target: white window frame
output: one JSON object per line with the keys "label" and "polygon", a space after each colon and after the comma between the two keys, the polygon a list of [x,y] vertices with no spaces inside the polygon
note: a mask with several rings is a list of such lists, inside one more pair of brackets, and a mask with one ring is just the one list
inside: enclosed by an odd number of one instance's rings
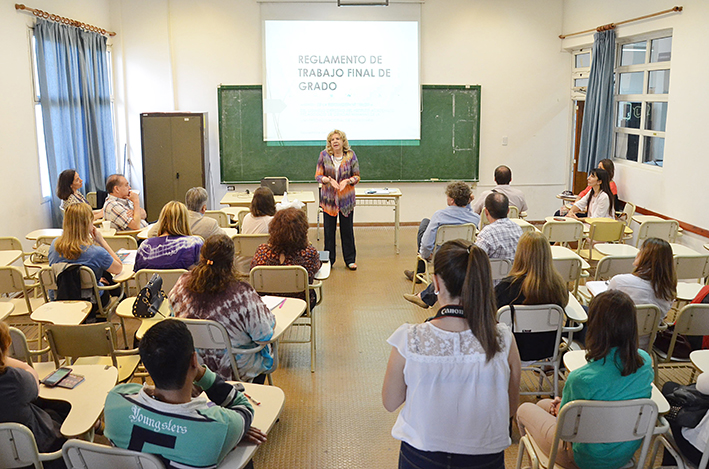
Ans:
{"label": "white window frame", "polygon": [[[585,101],[587,90],[587,86],[576,86],[576,79],[588,79],[590,75],[590,65],[593,59],[592,48],[589,46],[572,51],[572,62],[571,85],[571,96],[572,100]],[[590,58],[588,67],[576,67],[576,60],[578,55],[586,54],[587,52]]]}
{"label": "white window frame", "polygon": [[[657,70],[669,70],[671,75],[671,61],[650,62],[651,46],[652,40],[668,37],[672,37],[672,30],[663,30],[638,36],[616,39],[616,64],[614,72],[613,128],[614,130],[613,159],[633,164],[662,168],[662,164],[656,164],[643,161],[644,153],[645,137],[656,137],[666,139],[666,131],[646,130],[647,103],[658,102],[669,103],[669,89],[667,94],[651,94],[647,93],[648,88],[649,72]],[[618,102],[641,102],[641,107],[639,129],[617,127]],[[617,134],[639,135],[637,161],[616,157]],[[620,66],[623,45],[645,41],[647,44],[645,62],[640,64]],[[643,72],[643,94],[618,94],[620,83],[620,73]],[[662,163],[664,163],[665,155],[663,151]]]}

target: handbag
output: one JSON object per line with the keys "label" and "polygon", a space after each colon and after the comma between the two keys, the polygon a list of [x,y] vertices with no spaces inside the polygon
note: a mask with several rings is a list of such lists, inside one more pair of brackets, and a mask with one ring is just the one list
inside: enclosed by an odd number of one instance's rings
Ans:
{"label": "handbag", "polygon": [[30,262],[37,264],[45,264],[49,262],[48,257],[50,249],[50,245],[43,244],[36,247],[34,251],[30,255]]}
{"label": "handbag", "polygon": [[[683,334],[678,334],[672,356],[673,358],[684,359],[689,359],[689,356],[693,349],[687,338]],[[667,354],[673,333],[674,327],[672,326],[667,329],[658,333],[654,345],[656,348]]]}
{"label": "handbag", "polygon": [[133,304],[132,312],[133,316],[140,318],[152,318],[157,314],[161,305],[165,298],[165,294],[162,288],[163,281],[160,275],[154,273],[149,282],[139,292]]}
{"label": "handbag", "polygon": [[666,417],[668,421],[674,422],[681,427],[691,428],[695,428],[704,417],[709,407],[709,397],[696,389],[696,384],[685,386],[678,386],[665,396],[671,406],[671,410]]}

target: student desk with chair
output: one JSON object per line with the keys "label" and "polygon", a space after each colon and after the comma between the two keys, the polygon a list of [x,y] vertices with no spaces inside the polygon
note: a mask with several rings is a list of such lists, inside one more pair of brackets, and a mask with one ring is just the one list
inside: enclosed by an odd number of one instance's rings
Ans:
{"label": "student desk with chair", "polygon": [[[60,430],[63,436],[71,438],[91,433],[96,422],[101,415],[103,411],[107,394],[116,385],[118,378],[118,371],[114,366],[100,365],[71,365],[72,373],[83,376],[85,380],[72,389],[63,388],[59,386],[51,387],[40,384],[39,389],[39,397],[44,399],[65,401],[71,404],[71,409]],[[46,377],[40,376],[40,380]]]}
{"label": "student desk with chair", "polygon": [[6,318],[13,312],[15,308],[14,304],[13,304],[9,302],[0,302],[0,321],[4,320]]}
{"label": "student desk with chair", "polygon": [[0,251],[0,266],[8,266],[12,264],[19,259],[22,255],[22,251],[18,250],[8,250],[6,251]]}

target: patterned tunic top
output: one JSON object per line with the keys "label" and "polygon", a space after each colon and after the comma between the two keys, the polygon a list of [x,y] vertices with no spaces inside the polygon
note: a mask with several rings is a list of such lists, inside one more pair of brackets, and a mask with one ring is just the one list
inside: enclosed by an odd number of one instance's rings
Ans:
{"label": "patterned tunic top", "polygon": [[[169,294],[169,299],[172,310],[177,317],[215,320],[227,329],[233,349],[257,347],[256,341],[267,341],[272,337],[275,325],[275,317],[250,285],[243,282],[233,282],[224,292],[199,294],[188,289],[187,284],[192,274],[189,272],[182,275]],[[227,355],[220,351],[197,350],[199,355],[208,367],[227,380],[250,380],[271,368],[274,362],[269,346],[257,353],[251,354],[236,355],[237,366],[240,374],[238,378],[232,377],[232,369]]]}
{"label": "patterned tunic top", "polygon": [[[280,253],[275,252],[269,243],[264,243],[257,249],[251,262],[251,267],[260,266],[298,265],[304,267],[308,273],[308,280],[311,285],[313,283],[315,274],[320,268],[322,264],[320,260],[318,251],[311,245],[292,256],[286,255],[283,263],[280,262]],[[311,307],[315,305],[316,301],[316,292],[311,290],[310,295],[310,301]],[[279,293],[278,296],[287,296],[300,298],[305,300],[304,295],[294,294],[287,294]]]}
{"label": "patterned tunic top", "polygon": [[327,177],[335,180],[339,182],[346,179],[354,178],[354,183],[347,186],[341,191],[337,190],[329,184],[322,184],[321,192],[321,205],[325,213],[334,217],[338,215],[338,210],[342,215],[347,216],[354,210],[355,204],[355,190],[353,185],[360,181],[360,176],[359,164],[355,153],[351,150],[344,155],[338,172],[333,160],[333,156],[323,150],[320,155],[317,164],[315,177],[318,182],[322,183],[322,178]]}
{"label": "patterned tunic top", "polygon": [[70,205],[80,203],[85,203],[90,205],[84,196],[79,192],[75,192],[70,194],[66,200],[62,200],[60,206],[61,210],[65,210]]}

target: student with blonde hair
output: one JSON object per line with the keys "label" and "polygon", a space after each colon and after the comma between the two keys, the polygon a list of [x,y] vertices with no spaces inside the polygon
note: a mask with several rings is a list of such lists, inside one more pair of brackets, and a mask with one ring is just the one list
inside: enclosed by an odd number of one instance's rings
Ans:
{"label": "student with blonde hair", "polygon": [[62,235],[55,239],[50,247],[49,256],[49,264],[53,265],[62,262],[70,264],[79,264],[89,267],[94,273],[97,280],[102,278],[105,272],[115,275],[122,271],[122,262],[107,243],[100,232],[93,224],[93,212],[88,204],[79,203],[67,206],[65,212]]}
{"label": "student with blonde hair", "polygon": [[162,208],[158,223],[158,236],[144,241],[139,247],[134,268],[136,272],[141,269],[188,269],[199,261],[199,254],[203,241],[201,237],[191,235],[187,210],[186,206],[182,203],[177,201],[170,201]]}

